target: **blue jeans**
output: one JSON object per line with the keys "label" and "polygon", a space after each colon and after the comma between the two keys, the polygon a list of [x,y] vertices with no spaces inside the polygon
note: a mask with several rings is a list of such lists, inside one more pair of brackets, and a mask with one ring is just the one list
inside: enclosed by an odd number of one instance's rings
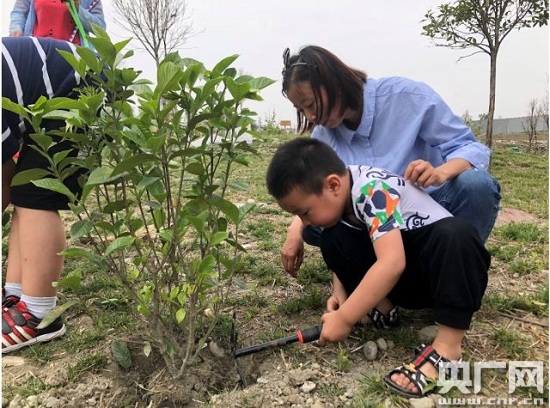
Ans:
{"label": "blue jeans", "polygon": [[[487,241],[495,223],[500,206],[500,184],[486,171],[473,168],[462,173],[430,194],[436,201],[455,216],[463,218],[472,224],[478,232],[483,243]],[[302,237],[307,244],[319,247],[322,229],[317,227],[307,226],[302,233]]]}
{"label": "blue jeans", "polygon": [[494,226],[500,206],[501,195],[500,194],[500,184],[486,171],[473,168],[462,173],[439,188],[430,194],[435,200],[455,216],[460,217],[470,222],[477,230],[483,243],[486,242]]}

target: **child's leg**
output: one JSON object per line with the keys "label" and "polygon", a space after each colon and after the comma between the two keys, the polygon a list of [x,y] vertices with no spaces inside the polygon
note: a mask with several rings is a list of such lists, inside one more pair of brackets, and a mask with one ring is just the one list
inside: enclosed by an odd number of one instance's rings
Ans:
{"label": "child's leg", "polygon": [[15,207],[10,231],[8,264],[6,276],[6,283],[21,283],[23,295],[34,297],[56,297],[56,288],[52,286],[53,282],[59,280],[63,264],[63,257],[57,254],[66,248],[65,232],[62,221],[57,211],[37,210],[19,207]]}
{"label": "child's leg", "polygon": [[[403,234],[407,252],[418,254],[416,258],[411,255],[407,260],[408,266],[414,266],[416,271],[407,270],[405,278],[400,281],[391,295],[397,296],[406,303],[414,303],[417,297],[424,298],[428,297],[433,304],[438,331],[432,346],[440,356],[449,360],[457,360],[462,353],[461,344],[474,312],[478,310],[487,284],[487,273],[490,263],[490,256],[481,242],[475,229],[467,222],[456,217],[442,220],[427,227]],[[421,392],[418,384],[411,380],[411,372],[405,373],[395,370],[389,378],[393,389],[397,386],[414,394]],[[418,370],[428,377],[437,378],[439,372],[430,362],[421,365]],[[414,362],[419,362],[417,357]]]}
{"label": "child's leg", "polygon": [[[342,224],[337,224],[336,226],[323,230],[321,237],[321,249],[324,260],[330,270],[334,272],[342,284],[345,290],[348,295],[354,291],[363,278],[366,272],[376,260],[376,256],[368,232],[364,230],[357,230]],[[386,315],[395,307],[390,300],[386,298],[381,301],[376,307],[381,314]],[[372,320],[366,315],[360,322],[366,323]]]}
{"label": "child's leg", "polygon": [[[454,361],[459,360],[462,354],[462,341],[466,333],[466,330],[457,329],[442,325],[438,325],[436,338],[433,340],[432,346],[439,355],[449,360]],[[414,394],[419,392],[418,386],[405,375],[400,373],[394,373],[390,378],[393,383],[401,388],[409,391]],[[435,379],[438,378],[438,371],[434,366],[428,363],[419,368],[426,377]]]}

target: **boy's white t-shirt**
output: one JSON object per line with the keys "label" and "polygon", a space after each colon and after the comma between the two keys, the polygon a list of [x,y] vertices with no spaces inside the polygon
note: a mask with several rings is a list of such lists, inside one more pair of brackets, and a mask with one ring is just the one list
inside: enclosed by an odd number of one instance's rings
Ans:
{"label": "boy's white t-shirt", "polygon": [[394,229],[410,230],[431,224],[441,219],[451,217],[451,213],[434,200],[431,196],[402,177],[384,169],[367,166],[348,165],[352,182],[351,195],[354,214],[360,222],[366,226],[372,241],[374,241],[386,233]]}

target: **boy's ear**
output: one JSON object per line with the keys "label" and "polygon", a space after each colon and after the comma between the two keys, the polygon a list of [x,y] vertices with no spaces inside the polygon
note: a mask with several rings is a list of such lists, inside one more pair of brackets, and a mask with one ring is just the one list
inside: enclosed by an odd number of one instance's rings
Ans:
{"label": "boy's ear", "polygon": [[336,174],[329,174],[325,179],[325,188],[327,188],[330,192],[335,193],[339,193],[342,187],[342,177]]}

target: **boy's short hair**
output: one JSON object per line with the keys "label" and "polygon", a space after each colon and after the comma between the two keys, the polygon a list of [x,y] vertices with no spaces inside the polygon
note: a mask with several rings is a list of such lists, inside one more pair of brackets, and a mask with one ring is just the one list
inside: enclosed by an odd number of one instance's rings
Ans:
{"label": "boy's short hair", "polygon": [[346,166],[331,147],[320,141],[309,138],[296,138],[280,146],[274,155],[267,170],[266,181],[268,192],[277,200],[286,197],[296,186],[306,192],[318,195],[322,193],[325,179],[330,174],[344,175],[346,171]]}

